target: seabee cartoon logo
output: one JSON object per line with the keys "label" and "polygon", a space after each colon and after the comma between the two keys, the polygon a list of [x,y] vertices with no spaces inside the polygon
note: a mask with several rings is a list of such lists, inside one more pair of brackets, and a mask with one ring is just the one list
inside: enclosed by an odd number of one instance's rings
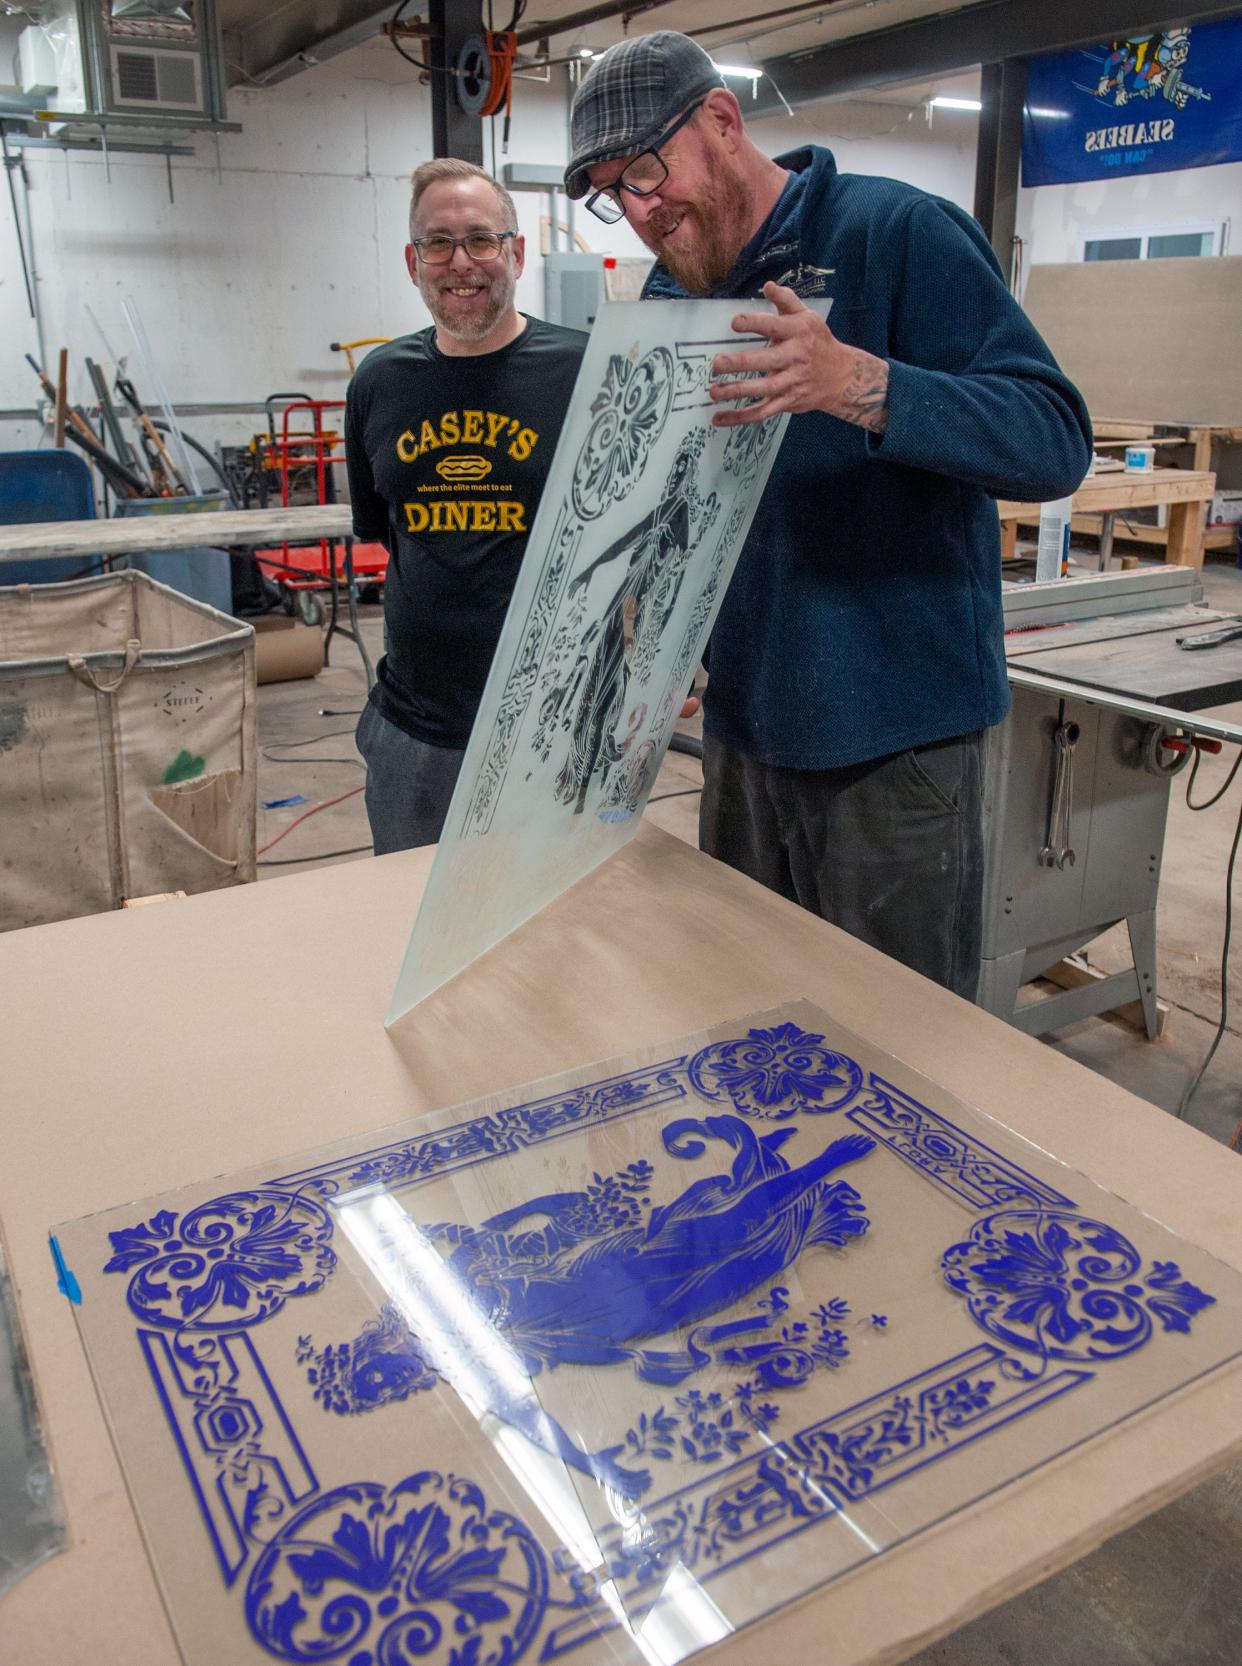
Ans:
{"label": "seabee cartoon logo", "polygon": [[473,482],[485,479],[492,471],[493,464],[482,456],[455,454],[444,458],[436,466],[436,472],[443,480],[457,482],[464,481]]}
{"label": "seabee cartoon logo", "polygon": [[1098,99],[1120,108],[1135,100],[1161,99],[1177,110],[1184,110],[1191,100],[1210,101],[1211,93],[1185,79],[1191,48],[1191,28],[1171,28],[1125,39],[1115,40],[1099,54],[1087,54],[1103,66],[1095,88],[1086,88]]}

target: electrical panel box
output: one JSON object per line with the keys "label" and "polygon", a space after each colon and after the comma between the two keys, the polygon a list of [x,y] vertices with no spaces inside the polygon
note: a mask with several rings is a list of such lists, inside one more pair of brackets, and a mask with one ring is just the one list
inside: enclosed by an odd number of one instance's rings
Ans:
{"label": "electrical panel box", "polygon": [[545,256],[545,316],[549,321],[588,332],[600,308],[606,301],[631,301],[640,299],[643,286],[652,269],[652,260],[644,257],[617,257],[591,253],[552,251]]}
{"label": "electrical panel box", "polygon": [[553,251],[544,256],[545,294],[545,317],[551,322],[588,333],[605,298],[604,258],[601,254]]}

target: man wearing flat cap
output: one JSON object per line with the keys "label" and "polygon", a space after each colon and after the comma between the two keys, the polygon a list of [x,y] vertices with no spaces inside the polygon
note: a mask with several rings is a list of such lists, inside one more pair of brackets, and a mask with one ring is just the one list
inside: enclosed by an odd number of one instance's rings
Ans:
{"label": "man wearing flat cap", "polygon": [[[973,999],[980,965],[983,850],[981,792],[983,731],[1008,712],[995,497],[1042,502],[1072,493],[1091,461],[1091,429],[1084,404],[1012,297],[978,223],[953,204],[892,180],[839,174],[830,151],[809,146],[770,160],[749,140],[739,106],[705,53],[685,36],[661,31],[615,45],[592,64],[573,101],[566,191],[608,223],[625,218],[657,258],[643,298],[766,298],[776,313],[740,311],[734,329],[770,338],[766,349],[716,359],[716,424],[728,426],[794,413],[712,635],[705,707],[701,848],[955,991]],[[828,324],[803,304],[803,297],[832,300]],[[762,366],[758,380],[733,379]]]}

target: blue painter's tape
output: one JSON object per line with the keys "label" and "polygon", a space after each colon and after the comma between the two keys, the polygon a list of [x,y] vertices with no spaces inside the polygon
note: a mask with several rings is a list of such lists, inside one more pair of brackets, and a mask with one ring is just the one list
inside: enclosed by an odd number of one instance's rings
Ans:
{"label": "blue painter's tape", "polygon": [[54,1235],[49,1235],[49,1244],[57,1274],[57,1287],[74,1305],[80,1305],[82,1301],[82,1291],[75,1274],[68,1268],[58,1241]]}
{"label": "blue painter's tape", "polygon": [[295,806],[307,802],[305,795],[297,794],[289,797],[263,802],[262,809],[272,809]]}

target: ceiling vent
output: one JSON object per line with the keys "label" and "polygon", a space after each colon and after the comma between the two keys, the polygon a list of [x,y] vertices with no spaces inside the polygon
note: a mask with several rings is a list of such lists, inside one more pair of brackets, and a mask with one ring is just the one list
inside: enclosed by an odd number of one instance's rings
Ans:
{"label": "ceiling vent", "polygon": [[53,103],[57,113],[96,122],[114,117],[131,126],[137,122],[154,127],[223,125],[226,120],[224,72],[215,0],[60,0],[55,29],[63,43],[60,83]]}
{"label": "ceiling vent", "polygon": [[120,110],[132,107],[160,108],[181,112],[203,112],[201,65],[196,54],[189,53],[114,47],[111,52],[113,101]]}

